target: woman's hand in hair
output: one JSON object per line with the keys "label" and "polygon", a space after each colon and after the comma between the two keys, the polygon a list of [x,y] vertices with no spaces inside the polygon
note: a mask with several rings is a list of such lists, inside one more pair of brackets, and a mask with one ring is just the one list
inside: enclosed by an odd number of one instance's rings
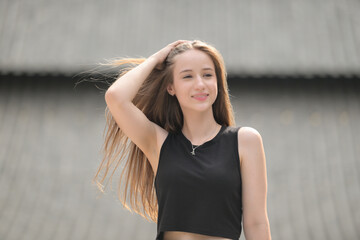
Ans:
{"label": "woman's hand in hair", "polygon": [[186,40],[179,40],[169,44],[168,45],[157,52],[149,57],[149,58],[153,58],[156,62],[156,68],[160,69],[162,68],[162,64],[165,60],[168,55],[173,48],[180,44],[184,43],[185,42],[189,42]]}

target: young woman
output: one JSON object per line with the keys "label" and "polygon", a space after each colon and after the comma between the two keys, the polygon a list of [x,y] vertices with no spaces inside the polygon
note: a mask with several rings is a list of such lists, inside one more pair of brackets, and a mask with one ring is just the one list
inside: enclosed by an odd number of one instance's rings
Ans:
{"label": "young woman", "polygon": [[[139,214],[147,219],[147,214],[157,225],[157,240],[225,240],[238,239],[241,233],[242,221],[246,239],[267,240],[271,239],[266,203],[267,185],[265,156],[261,136],[258,131],[250,127],[235,127],[232,107],[229,99],[225,68],[221,55],[213,46],[200,41],[188,41],[180,40],[170,44],[146,59],[123,59],[110,64],[121,66],[127,66],[117,80],[110,86],[105,95],[107,106],[107,131],[104,146],[104,158],[94,179],[102,190],[104,180],[111,167],[114,167],[112,175],[122,161],[126,163],[121,176],[126,173],[125,190],[123,195],[119,189],[119,197],[123,205],[131,211],[126,202],[126,194],[129,187],[131,207]],[[101,171],[105,172],[102,178],[98,179]],[[141,206],[145,214],[140,212]]]}

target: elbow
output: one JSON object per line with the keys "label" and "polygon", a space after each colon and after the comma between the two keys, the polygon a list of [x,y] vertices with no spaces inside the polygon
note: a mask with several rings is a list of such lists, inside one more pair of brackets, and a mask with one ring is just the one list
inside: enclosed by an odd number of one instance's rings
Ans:
{"label": "elbow", "polygon": [[114,94],[112,90],[111,89],[110,87],[105,93],[105,100],[107,104],[110,102],[113,97]]}
{"label": "elbow", "polygon": [[263,214],[259,214],[251,218],[244,218],[244,227],[249,227],[249,228],[258,226],[269,225],[269,222],[268,217],[266,212]]}
{"label": "elbow", "polygon": [[258,228],[267,227],[269,226],[269,222],[267,221],[262,221],[264,222],[248,223],[244,223],[244,229]]}
{"label": "elbow", "polygon": [[105,101],[108,106],[113,104],[116,103],[118,105],[124,102],[124,99],[121,98],[118,93],[117,93],[110,87],[105,93]]}
{"label": "elbow", "polygon": [[245,238],[248,239],[256,239],[267,240],[271,240],[271,235],[269,223],[268,221],[264,222],[261,222],[255,223],[248,225],[244,225],[244,230]]}

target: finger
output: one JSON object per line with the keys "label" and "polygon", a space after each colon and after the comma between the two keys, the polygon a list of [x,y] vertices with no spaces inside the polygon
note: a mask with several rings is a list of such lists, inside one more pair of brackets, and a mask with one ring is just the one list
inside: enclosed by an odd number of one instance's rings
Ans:
{"label": "finger", "polygon": [[170,44],[172,46],[176,46],[182,43],[189,42],[188,40],[178,40]]}

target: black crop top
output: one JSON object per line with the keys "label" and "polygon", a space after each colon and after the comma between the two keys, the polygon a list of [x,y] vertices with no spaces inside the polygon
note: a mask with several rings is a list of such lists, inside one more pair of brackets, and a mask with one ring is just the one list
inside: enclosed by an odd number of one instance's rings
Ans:
{"label": "black crop top", "polygon": [[196,233],[205,235],[222,237],[233,239],[239,239],[241,233],[242,207],[241,175],[238,151],[238,146],[237,133],[240,127],[229,127],[223,126],[218,134],[212,139],[199,146],[195,151],[195,155],[191,155],[192,147],[191,143],[181,132],[178,134],[173,134],[169,133],[161,148],[158,167],[154,182],[158,203],[157,240],[162,240],[164,231],[179,231]]}

